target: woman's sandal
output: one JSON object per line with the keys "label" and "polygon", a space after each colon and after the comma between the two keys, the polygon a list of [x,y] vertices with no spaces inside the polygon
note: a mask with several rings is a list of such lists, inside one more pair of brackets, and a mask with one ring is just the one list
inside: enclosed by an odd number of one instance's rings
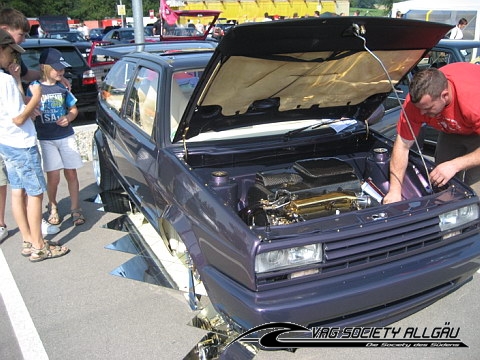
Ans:
{"label": "woman's sandal", "polygon": [[47,206],[49,213],[48,222],[53,225],[59,225],[61,221],[58,213],[58,208],[55,206],[49,205]]}
{"label": "woman's sandal", "polygon": [[73,224],[76,226],[84,224],[86,220],[85,219],[81,208],[79,208],[77,209],[71,210],[71,213]]}
{"label": "woman's sandal", "polygon": [[64,246],[53,245],[46,241],[42,249],[37,249],[31,246],[31,254],[29,260],[32,262],[37,262],[42,261],[46,259],[61,257],[69,252],[68,248]]}

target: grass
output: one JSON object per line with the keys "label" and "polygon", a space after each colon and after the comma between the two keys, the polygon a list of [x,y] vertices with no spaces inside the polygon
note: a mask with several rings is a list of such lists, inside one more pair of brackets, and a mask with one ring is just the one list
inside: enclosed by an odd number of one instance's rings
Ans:
{"label": "grass", "polygon": [[353,15],[356,10],[360,11],[360,16],[376,16],[383,17],[387,15],[383,9],[372,9],[358,8],[354,8],[350,7],[350,15]]}

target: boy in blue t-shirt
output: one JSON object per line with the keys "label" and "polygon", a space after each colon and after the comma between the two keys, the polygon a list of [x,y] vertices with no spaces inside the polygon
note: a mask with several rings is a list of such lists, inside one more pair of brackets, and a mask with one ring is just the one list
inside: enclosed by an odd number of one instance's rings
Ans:
{"label": "boy in blue t-shirt", "polygon": [[83,164],[77,145],[71,122],[75,120],[78,114],[76,105],[77,99],[62,83],[65,69],[71,66],[65,60],[61,52],[53,48],[47,48],[42,53],[39,60],[42,76],[41,81],[35,81],[30,84],[29,90],[41,87],[41,98],[39,107],[41,114],[35,121],[35,126],[43,157],[43,168],[47,176],[47,192],[49,200],[49,215],[48,222],[57,226],[61,220],[58,212],[56,199],[58,186],[60,181],[60,170],[64,169],[64,175],[67,181],[71,202],[71,215],[74,225],[82,225],[85,221],[82,210],[79,206],[79,184],[77,171]]}

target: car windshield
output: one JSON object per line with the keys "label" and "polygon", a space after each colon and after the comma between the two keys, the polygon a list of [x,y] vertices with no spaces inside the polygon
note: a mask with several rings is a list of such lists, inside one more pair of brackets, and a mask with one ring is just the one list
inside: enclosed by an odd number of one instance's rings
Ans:
{"label": "car windshield", "polygon": [[145,36],[151,36],[155,35],[153,33],[153,28],[152,26],[148,26],[144,28],[144,32]]}
{"label": "car windshield", "polygon": [[102,29],[91,29],[90,32],[90,36],[101,36],[103,33]]}
{"label": "car windshield", "polygon": [[[23,61],[27,67],[39,70],[40,66],[39,65],[39,61],[40,55],[44,48],[39,48],[29,49],[27,48],[21,56]],[[67,62],[73,67],[71,68],[82,67],[86,65],[83,59],[78,53],[73,46],[70,48],[57,48],[61,52],[66,62]]]}
{"label": "car windshield", "polygon": [[302,132],[313,131],[318,131],[324,134],[335,134],[353,126],[358,125],[358,121],[353,119],[306,119],[300,120],[275,122],[274,126],[270,123],[246,126],[229,130],[203,132],[196,136],[191,138],[186,142],[199,142],[209,140],[222,140],[248,138],[254,136],[256,137],[278,135],[282,135],[286,142]]}
{"label": "car windshield", "polygon": [[127,31],[123,31],[120,33],[120,37],[124,39],[134,39],[134,30],[125,30]]}
{"label": "car windshield", "polygon": [[51,38],[67,40],[71,42],[77,42],[86,41],[86,40],[83,36],[83,35],[78,32],[69,32],[67,33],[63,33],[53,34],[50,36]]}
{"label": "car windshield", "polygon": [[[196,142],[208,140],[217,140],[242,138],[254,136],[283,135],[286,140],[295,137],[298,133],[312,130],[323,131],[330,134],[340,132],[358,123],[353,119],[304,119],[306,120],[285,121],[277,123],[274,126],[270,123],[247,126],[221,131],[211,131],[199,134],[187,142]],[[172,141],[181,118],[186,108],[188,102],[203,72],[203,69],[196,69],[187,71],[175,72],[172,77],[171,100],[171,139]]]}

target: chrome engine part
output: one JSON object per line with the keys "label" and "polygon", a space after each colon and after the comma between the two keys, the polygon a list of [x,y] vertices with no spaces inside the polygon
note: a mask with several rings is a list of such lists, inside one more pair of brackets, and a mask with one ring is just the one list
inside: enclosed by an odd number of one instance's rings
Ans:
{"label": "chrome engine part", "polygon": [[255,184],[249,188],[247,199],[248,206],[241,210],[239,214],[246,223],[251,226],[276,226],[305,221],[316,218],[338,214],[362,209],[372,206],[376,201],[362,190],[362,182],[354,168],[344,161],[334,158],[326,159],[311,159],[297,162],[289,169],[284,169],[280,171],[257,173]]}

